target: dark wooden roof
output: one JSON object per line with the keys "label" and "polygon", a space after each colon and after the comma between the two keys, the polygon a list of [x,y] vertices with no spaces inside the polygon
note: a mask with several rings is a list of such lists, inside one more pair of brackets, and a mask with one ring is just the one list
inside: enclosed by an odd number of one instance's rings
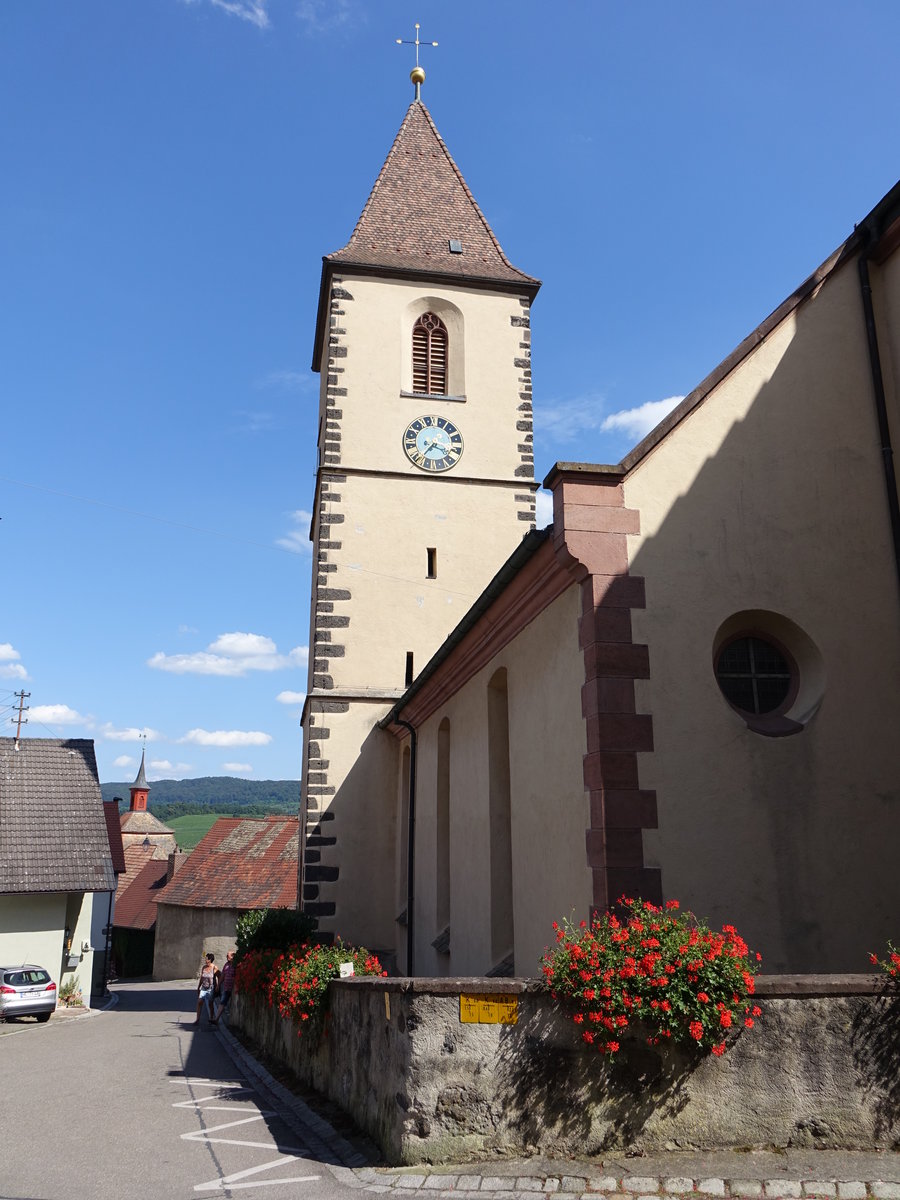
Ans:
{"label": "dark wooden roof", "polygon": [[262,819],[220,818],[195,848],[170,882],[156,897],[159,903],[199,907],[246,909],[296,906],[297,893],[299,820],[293,817],[272,816]]}
{"label": "dark wooden roof", "polygon": [[115,891],[116,880],[92,740],[25,738],[17,739],[0,737],[0,893],[35,893],[101,891]]}

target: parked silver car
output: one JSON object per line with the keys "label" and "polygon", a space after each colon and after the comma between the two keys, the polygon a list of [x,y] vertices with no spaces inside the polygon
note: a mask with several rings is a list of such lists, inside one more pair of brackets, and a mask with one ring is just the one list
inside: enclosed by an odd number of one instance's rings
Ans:
{"label": "parked silver car", "polygon": [[41,967],[31,964],[12,967],[0,967],[0,1019],[34,1014],[39,1022],[48,1021],[57,1004],[57,988],[48,971]]}

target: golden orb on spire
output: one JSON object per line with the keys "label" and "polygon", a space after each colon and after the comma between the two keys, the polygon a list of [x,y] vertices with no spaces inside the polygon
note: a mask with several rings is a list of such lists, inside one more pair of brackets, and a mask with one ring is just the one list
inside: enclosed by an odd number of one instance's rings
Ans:
{"label": "golden orb on spire", "polygon": [[425,72],[423,68],[417,65],[410,73],[410,79],[413,84],[420,86],[425,80]]}

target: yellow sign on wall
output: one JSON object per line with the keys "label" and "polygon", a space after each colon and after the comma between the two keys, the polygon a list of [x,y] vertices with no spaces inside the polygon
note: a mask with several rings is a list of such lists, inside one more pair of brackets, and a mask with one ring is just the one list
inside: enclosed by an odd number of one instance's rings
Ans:
{"label": "yellow sign on wall", "polygon": [[513,995],[460,994],[460,1023],[507,1024],[516,1025],[518,1018],[518,997]]}

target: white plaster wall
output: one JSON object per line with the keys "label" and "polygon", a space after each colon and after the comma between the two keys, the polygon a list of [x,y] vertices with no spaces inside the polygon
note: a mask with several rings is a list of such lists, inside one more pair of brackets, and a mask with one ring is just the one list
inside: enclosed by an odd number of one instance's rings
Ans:
{"label": "white plaster wall", "polygon": [[[340,400],[342,437],[341,456],[343,466],[422,475],[406,458],[400,437],[410,421],[426,412],[438,412],[460,426],[465,442],[463,457],[450,474],[492,478],[510,478],[519,462],[517,445],[522,439],[516,428],[520,371],[514,365],[514,359],[522,356],[523,328],[511,325],[510,317],[526,315],[516,296],[464,288],[346,276],[342,285],[354,298],[340,303],[345,314],[338,319],[349,354],[335,363],[344,369],[338,383],[348,391]],[[451,387],[455,381],[453,359],[460,349],[457,325],[464,327],[464,400],[401,396],[411,385],[411,331],[415,318],[430,299],[452,307],[453,315],[444,317],[450,333]],[[327,371],[323,363],[323,396]]]}
{"label": "white plaster wall", "polygon": [[[661,866],[664,891],[720,922],[731,921],[763,952],[767,971],[849,971],[865,969],[867,949],[891,936],[900,897],[894,854],[900,832],[900,760],[896,735],[896,682],[900,669],[900,612],[855,264],[851,262],[779,326],[625,481],[626,504],[641,512],[641,535],[630,538],[630,570],[646,579],[647,610],[634,612],[634,640],[649,644],[651,679],[637,684],[637,711],[653,713],[654,752],[640,757],[640,783],[658,792],[659,830],[644,832],[647,864]],[[718,628],[732,613],[750,609],[773,610],[799,625],[821,653],[825,684],[822,705],[802,733],[779,740],[752,732],[722,698],[713,675],[713,642]]]}
{"label": "white plaster wall", "polygon": [[[350,590],[352,599],[335,601],[335,614],[350,615],[350,627],[333,631],[332,641],[346,646],[344,656],[328,660],[336,688],[404,688],[407,650],[412,651],[417,674],[474,602],[527,531],[528,523],[518,520],[514,488],[484,485],[463,486],[442,478],[422,477],[386,481],[374,476],[350,477],[338,486],[345,521],[334,529],[342,550],[328,552],[336,570],[329,573],[327,587]],[[426,579],[428,547],[437,549],[437,578]]]}
{"label": "white plaster wall", "polygon": [[[581,765],[586,747],[580,688],[584,678],[583,655],[577,641],[581,594],[575,585],[558,598],[421,726],[419,733],[416,904],[418,974],[478,975],[491,968],[487,704],[487,687],[496,670],[507,669],[510,746],[510,775],[516,975],[537,974],[540,955],[552,938],[551,921],[570,915],[587,916],[591,897],[591,876],[586,864],[585,831],[590,821]],[[437,728],[445,717],[450,721],[451,956],[449,962],[430,947],[437,933],[434,873],[437,746]]]}
{"label": "white plaster wall", "polygon": [[[25,895],[0,895],[0,961],[4,965],[31,963],[45,968],[59,987],[74,976],[87,1001],[90,994],[94,954],[81,954],[82,944],[90,942],[93,894],[38,893]],[[63,934],[68,920],[72,934],[72,953],[79,956],[79,965],[73,970],[63,969]]]}

